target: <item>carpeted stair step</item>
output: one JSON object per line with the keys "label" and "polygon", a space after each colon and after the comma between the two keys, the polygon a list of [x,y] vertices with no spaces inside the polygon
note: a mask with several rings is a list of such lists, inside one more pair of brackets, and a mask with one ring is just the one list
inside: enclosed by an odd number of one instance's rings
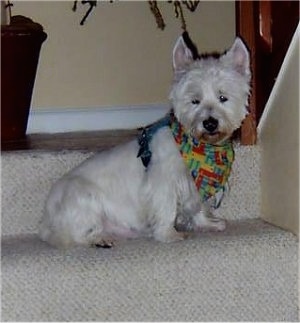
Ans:
{"label": "carpeted stair step", "polygon": [[86,249],[80,247],[65,251],[55,249],[40,241],[36,235],[38,223],[42,215],[44,202],[52,184],[67,171],[91,156],[93,152],[68,151],[58,152],[27,151],[17,152],[4,152],[2,156],[2,321],[9,321],[245,321],[298,321],[297,283],[298,241],[294,235],[265,223],[259,219],[260,211],[259,147],[242,147],[236,144],[236,157],[231,178],[231,190],[218,211],[219,215],[228,220],[227,231],[216,233],[203,233],[178,243],[164,244],[149,240],[122,241],[111,249]]}
{"label": "carpeted stair step", "polygon": [[66,251],[54,249],[39,240],[34,234],[6,236],[2,243],[2,320],[7,321],[270,321],[297,321],[297,240],[292,234],[278,229],[259,220],[229,221],[228,229],[221,233],[205,233],[178,243],[164,244],[149,240],[122,241],[112,249],[92,249],[77,248]]}

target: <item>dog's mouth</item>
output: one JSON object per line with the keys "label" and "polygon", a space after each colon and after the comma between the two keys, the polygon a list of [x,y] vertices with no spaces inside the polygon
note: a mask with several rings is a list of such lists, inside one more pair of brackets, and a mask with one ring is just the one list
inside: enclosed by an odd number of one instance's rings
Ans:
{"label": "dog's mouth", "polygon": [[214,141],[218,139],[219,139],[220,135],[220,132],[219,131],[215,131],[213,132],[206,132],[202,134],[202,138],[207,141]]}
{"label": "dog's mouth", "polygon": [[215,131],[213,132],[205,132],[201,135],[201,139],[202,139],[206,142],[211,144],[215,144],[220,142],[224,139],[226,135],[223,133],[219,131]]}
{"label": "dog's mouth", "polygon": [[225,136],[226,135],[219,131],[207,132],[209,131],[192,131],[191,134],[192,137],[198,140],[202,140],[203,141],[211,144],[215,144],[221,141]]}

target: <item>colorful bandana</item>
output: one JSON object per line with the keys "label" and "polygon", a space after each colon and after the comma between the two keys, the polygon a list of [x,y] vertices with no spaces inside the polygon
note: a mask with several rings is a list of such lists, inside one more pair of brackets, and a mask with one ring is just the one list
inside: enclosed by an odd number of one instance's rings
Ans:
{"label": "colorful bandana", "polygon": [[174,138],[179,150],[199,192],[200,198],[202,201],[206,201],[213,197],[214,199],[213,204],[214,208],[218,208],[222,200],[228,179],[231,171],[231,167],[234,159],[234,150],[231,142],[227,141],[221,145],[215,145],[207,143],[203,141],[198,141],[185,132],[183,126],[174,118],[170,126]]}
{"label": "colorful bandana", "polygon": [[231,142],[227,141],[221,145],[215,145],[207,143],[203,141],[198,141],[187,133],[172,113],[171,114],[155,123],[143,129],[143,131],[138,140],[140,147],[137,157],[141,157],[143,164],[147,169],[152,154],[149,148],[149,144],[156,131],[162,127],[169,126],[171,130],[179,150],[199,192],[200,198],[202,202],[212,199],[212,206],[217,209],[220,205],[225,191],[227,181],[231,171],[231,167],[234,159],[234,150]]}

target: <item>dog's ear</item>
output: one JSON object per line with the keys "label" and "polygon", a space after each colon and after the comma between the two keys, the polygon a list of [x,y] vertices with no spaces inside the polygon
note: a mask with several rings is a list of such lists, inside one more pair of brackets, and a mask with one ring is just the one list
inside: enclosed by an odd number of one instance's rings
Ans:
{"label": "dog's ear", "polygon": [[245,76],[250,76],[250,63],[249,52],[247,48],[243,42],[238,36],[230,49],[226,54],[225,57],[228,57],[233,65],[234,69],[242,75]]}
{"label": "dog's ear", "polygon": [[193,55],[191,51],[187,46],[184,40],[183,36],[180,36],[177,41],[174,47],[173,52],[173,67],[175,72],[177,72],[185,70],[186,66],[189,64],[193,61]]}

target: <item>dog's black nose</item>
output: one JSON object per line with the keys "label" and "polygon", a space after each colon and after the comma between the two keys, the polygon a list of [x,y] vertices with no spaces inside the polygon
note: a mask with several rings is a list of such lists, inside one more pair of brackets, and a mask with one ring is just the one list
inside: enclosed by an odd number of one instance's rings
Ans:
{"label": "dog's black nose", "polygon": [[203,121],[203,127],[210,133],[212,133],[217,129],[218,125],[218,120],[212,117],[209,117],[209,118]]}

